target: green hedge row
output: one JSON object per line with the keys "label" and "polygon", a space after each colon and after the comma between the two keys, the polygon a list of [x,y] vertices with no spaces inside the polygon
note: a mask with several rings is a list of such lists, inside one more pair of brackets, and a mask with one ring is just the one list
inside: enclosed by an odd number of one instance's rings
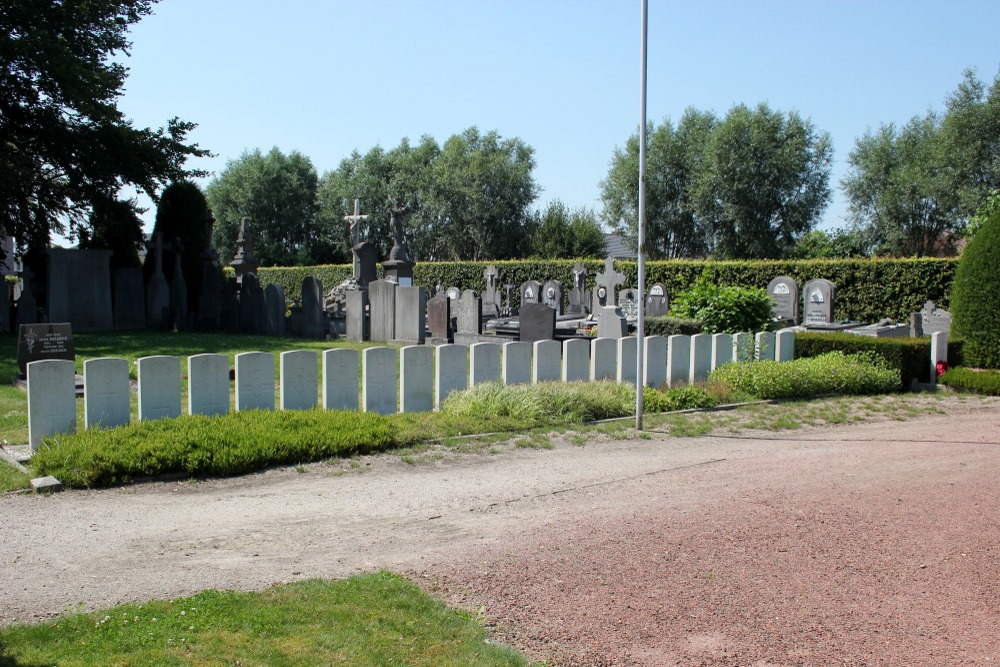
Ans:
{"label": "green hedge row", "polygon": [[986,370],[978,371],[962,367],[949,369],[940,379],[940,383],[957,390],[995,396],[1000,396],[1000,371],[992,370]]}
{"label": "green hedge row", "polygon": [[[957,265],[957,259],[920,258],[915,259],[785,260],[743,261],[670,260],[646,262],[646,284],[663,283],[671,296],[689,288],[704,272],[714,284],[764,288],[775,276],[786,275],[794,278],[801,288],[807,280],[825,277],[837,286],[835,318],[873,322],[887,317],[899,321],[908,321],[909,313],[919,311],[927,300],[935,300],[941,308],[947,308],[951,286]],[[492,262],[446,262],[418,263],[414,270],[414,283],[433,289],[436,285],[481,291],[485,288],[484,269],[492,263],[499,269],[501,289],[506,284],[517,286],[528,280],[560,280],[567,294],[572,284],[572,268],[577,260],[513,260]],[[262,284],[275,283],[283,287],[289,303],[300,295],[302,279],[308,276],[320,277],[327,292],[345,279],[352,273],[349,264],[311,267],[261,268],[259,274]],[[637,285],[637,262],[620,260],[614,266],[626,276],[624,288]],[[604,262],[599,260],[582,260],[588,269],[587,288],[594,288],[596,273],[603,271]]]}

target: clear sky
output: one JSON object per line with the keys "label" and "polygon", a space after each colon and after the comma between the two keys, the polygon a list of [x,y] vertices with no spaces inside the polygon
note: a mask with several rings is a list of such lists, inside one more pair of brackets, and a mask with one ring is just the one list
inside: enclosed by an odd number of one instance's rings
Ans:
{"label": "clear sky", "polygon": [[[613,153],[639,126],[640,0],[163,0],[150,16],[133,27],[129,78],[119,107],[139,126],[161,127],[173,115],[199,125],[190,138],[217,155],[191,164],[217,173],[247,148],[298,150],[310,158],[321,176],[353,151],[395,147],[403,137],[433,136],[439,143],[472,125],[522,139],[535,149],[535,177],[542,190],[536,207],[558,197],[571,206],[600,207],[599,186]],[[733,104],[765,102],[782,111],[795,110],[832,136],[835,161],[831,181],[835,194],[821,227],[840,227],[847,210],[839,186],[854,139],[886,122],[902,123],[930,109],[940,109],[967,67],[975,68],[981,81],[992,82],[1000,67],[1000,0],[741,0],[649,0],[648,118],[659,123],[666,117],[676,121],[688,106],[724,114]]]}

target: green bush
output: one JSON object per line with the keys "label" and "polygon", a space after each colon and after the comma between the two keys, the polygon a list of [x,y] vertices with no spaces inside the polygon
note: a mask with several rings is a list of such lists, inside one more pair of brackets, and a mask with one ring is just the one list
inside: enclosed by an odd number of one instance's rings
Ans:
{"label": "green bush", "polygon": [[725,383],[735,391],[742,392],[759,399],[802,398],[833,394],[877,394],[898,391],[900,384],[899,373],[880,357],[871,353],[848,355],[838,352],[832,352],[817,357],[797,359],[789,362],[765,361],[729,363],[717,368],[710,374],[709,381]]}
{"label": "green bush", "polygon": [[986,370],[978,371],[963,367],[949,369],[939,380],[939,382],[954,389],[995,396],[1000,396],[1000,371],[992,370]]}
{"label": "green bush", "polygon": [[662,316],[645,319],[644,323],[645,335],[650,336],[656,335],[660,336],[681,335],[695,335],[701,333],[703,328],[701,321],[693,318],[686,318],[670,316]]}
{"label": "green bush", "polygon": [[682,386],[662,391],[649,387],[644,387],[643,402],[644,410],[650,412],[666,412],[691,409],[715,407],[718,403],[704,388],[696,386]]}
{"label": "green bush", "polygon": [[765,289],[730,286],[718,286],[712,283],[703,275],[691,288],[678,294],[671,303],[671,315],[696,319],[702,323],[702,330],[707,333],[720,333],[757,332],[763,330],[772,318],[772,303]]}
{"label": "green bush", "polygon": [[968,244],[960,259],[953,284],[951,309],[953,317],[952,332],[954,336],[965,340],[965,363],[974,367],[1000,369],[1000,275],[996,269],[1000,264],[1000,207],[993,207],[990,213]]}

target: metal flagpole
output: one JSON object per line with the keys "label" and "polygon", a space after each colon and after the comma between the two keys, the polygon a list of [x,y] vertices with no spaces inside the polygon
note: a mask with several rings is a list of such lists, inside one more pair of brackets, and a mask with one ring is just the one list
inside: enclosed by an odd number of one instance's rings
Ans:
{"label": "metal flagpole", "polygon": [[640,126],[639,183],[637,256],[638,260],[638,290],[639,294],[637,320],[636,429],[641,431],[643,427],[643,388],[645,383],[644,368],[644,319],[645,285],[644,249],[645,241],[646,189],[646,153],[647,143],[646,96],[647,66],[648,0],[641,0],[641,63]]}

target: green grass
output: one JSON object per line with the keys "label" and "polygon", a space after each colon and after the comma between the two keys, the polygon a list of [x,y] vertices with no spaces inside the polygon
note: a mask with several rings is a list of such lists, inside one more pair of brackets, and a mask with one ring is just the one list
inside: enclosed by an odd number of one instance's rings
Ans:
{"label": "green grass", "polygon": [[957,390],[995,396],[1000,395],[1000,370],[975,370],[961,367],[957,367],[948,370],[940,379],[940,383]]}
{"label": "green grass", "polygon": [[404,665],[528,665],[528,661],[513,650],[488,643],[484,629],[476,617],[449,609],[403,578],[384,572],[334,582],[311,580],[276,587],[257,593],[209,590],[184,599],[127,605],[95,613],[71,615],[53,622],[32,626],[15,626],[0,630],[0,665],[100,665],[161,666],[194,664],[215,665]]}
{"label": "green grass", "polygon": [[31,477],[23,473],[9,465],[4,461],[0,459],[0,492],[4,492],[24,489],[29,487]]}

